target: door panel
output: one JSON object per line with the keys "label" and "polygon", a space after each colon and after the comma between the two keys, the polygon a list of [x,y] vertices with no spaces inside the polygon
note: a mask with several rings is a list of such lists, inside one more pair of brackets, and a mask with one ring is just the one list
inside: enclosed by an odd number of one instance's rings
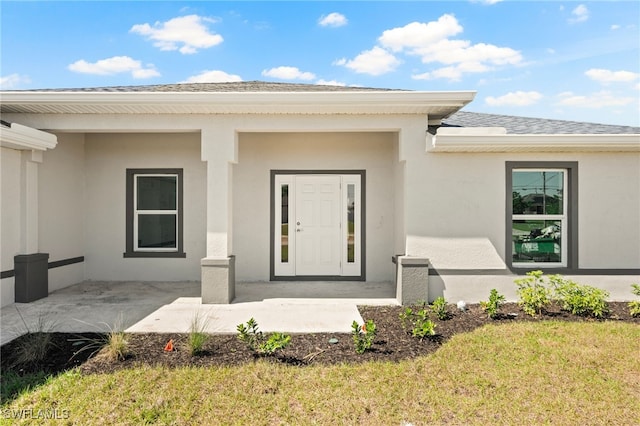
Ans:
{"label": "door panel", "polygon": [[295,177],[296,195],[296,210],[295,227],[296,249],[296,275],[341,275],[341,269],[341,206],[340,176],[326,175],[322,176],[310,175],[301,175]]}

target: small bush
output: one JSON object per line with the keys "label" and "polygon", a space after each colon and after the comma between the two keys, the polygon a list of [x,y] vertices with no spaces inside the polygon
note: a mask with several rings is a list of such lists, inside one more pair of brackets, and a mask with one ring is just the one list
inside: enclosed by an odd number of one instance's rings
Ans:
{"label": "small bush", "polygon": [[[629,302],[628,306],[630,310],[630,315],[634,317],[636,317],[640,316],[640,300],[635,300],[637,301],[633,301]],[[640,285],[638,284],[632,284],[632,293],[637,296],[640,296]]]}
{"label": "small bush", "polygon": [[357,321],[353,321],[352,326],[352,335],[356,353],[361,354],[370,349],[374,341],[377,334],[377,329],[375,324],[373,320],[367,320],[364,324],[360,325]]}
{"label": "small bush", "polygon": [[209,338],[209,334],[205,332],[208,324],[208,320],[203,318],[200,313],[196,313],[192,319],[190,326],[190,329],[187,341],[188,349],[191,356],[195,356],[201,354],[205,344]]}
{"label": "small bush", "polygon": [[543,272],[538,270],[527,272],[527,277],[514,280],[518,288],[518,294],[520,298],[519,303],[524,312],[532,316],[536,314],[541,314],[551,302],[551,291],[545,285],[543,277]]}
{"label": "small bush", "polygon": [[553,275],[548,277],[554,290],[554,298],[561,304],[562,308],[576,315],[591,316],[598,318],[602,318],[609,312],[606,300],[610,295],[607,291],[588,285],[582,285],[558,275]]}
{"label": "small bush", "polygon": [[430,320],[427,309],[422,309],[418,311],[415,311],[410,308],[406,308],[399,316],[402,322],[402,326],[405,331],[410,332],[412,336],[422,339],[426,337],[435,335],[435,329],[436,325]]}
{"label": "small bush", "polygon": [[113,327],[106,325],[109,330],[106,334],[98,338],[88,338],[82,337],[70,340],[74,346],[80,346],[79,350],[75,352],[72,358],[86,351],[91,351],[89,358],[99,352],[105,356],[109,361],[115,361],[124,360],[129,354],[129,346],[128,337],[123,329],[123,320],[121,315],[116,321]]}
{"label": "small bush", "polygon": [[499,314],[500,305],[506,301],[504,295],[499,294],[496,289],[490,289],[489,301],[481,301],[480,303],[483,310],[487,312],[489,317],[493,319],[498,318]]}
{"label": "small bush", "polygon": [[252,318],[245,324],[239,324],[237,327],[238,335],[238,339],[244,342],[253,351],[262,355],[272,355],[279,350],[284,348],[291,342],[291,336],[279,332],[275,332],[268,336],[266,336],[258,329],[258,325],[254,318]]}
{"label": "small bush", "polygon": [[431,306],[432,313],[433,312],[439,320],[445,320],[449,318],[449,314],[447,310],[447,303],[444,297],[440,296],[441,297],[436,298]]}
{"label": "small bush", "polygon": [[49,351],[54,345],[50,334],[54,327],[55,323],[48,320],[47,316],[42,314],[38,315],[36,323],[32,327],[28,327],[19,310],[18,313],[26,330],[26,334],[17,340],[17,347],[13,355],[13,367],[26,366],[26,365],[35,366],[40,365],[45,359]]}

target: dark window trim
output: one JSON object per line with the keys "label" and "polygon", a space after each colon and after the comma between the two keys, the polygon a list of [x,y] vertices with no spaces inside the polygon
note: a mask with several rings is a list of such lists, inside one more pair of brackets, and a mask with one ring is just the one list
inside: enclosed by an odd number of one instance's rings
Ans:
{"label": "dark window trim", "polygon": [[[572,273],[578,270],[578,173],[578,162],[558,161],[506,161],[506,198],[505,233],[505,262],[510,270],[517,274],[521,274],[528,270],[535,269],[556,273]],[[512,234],[512,218],[513,214],[512,193],[512,173],[514,169],[566,169],[568,174],[566,194],[567,198],[567,261],[565,267],[546,267],[541,264],[519,267],[513,267]]]}
{"label": "dark window trim", "polygon": [[[320,280],[333,281],[366,281],[366,170],[300,170],[296,169],[292,170],[278,170],[270,170],[270,281],[316,281]],[[306,175],[360,175],[361,180],[360,185],[361,197],[361,233],[360,237],[361,253],[361,268],[359,276],[275,276],[275,255],[274,251],[275,239],[275,179],[276,175]]]}
{"label": "dark window trim", "polygon": [[[123,255],[126,258],[185,258],[183,243],[184,224],[183,221],[183,190],[184,186],[183,181],[183,169],[172,168],[162,169],[153,169],[126,169],[126,249]],[[177,207],[178,213],[178,232],[177,251],[173,252],[139,251],[134,251],[134,186],[134,176],[138,174],[176,174],[178,177],[178,203]]]}

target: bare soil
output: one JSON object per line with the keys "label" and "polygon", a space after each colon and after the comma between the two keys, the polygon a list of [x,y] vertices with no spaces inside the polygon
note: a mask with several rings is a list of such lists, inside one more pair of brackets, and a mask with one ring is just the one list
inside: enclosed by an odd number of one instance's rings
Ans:
{"label": "bare soil", "polygon": [[[184,366],[226,366],[250,363],[262,358],[275,362],[299,366],[322,364],[357,363],[371,361],[388,361],[395,362],[432,353],[455,334],[469,332],[485,324],[524,321],[560,320],[565,321],[623,321],[640,324],[640,318],[631,318],[626,302],[609,302],[610,314],[601,320],[573,315],[554,306],[545,313],[534,317],[525,314],[516,303],[508,303],[501,306],[499,319],[490,319],[479,305],[469,305],[465,311],[459,311],[453,304],[448,307],[449,319],[439,320],[431,316],[436,325],[436,335],[422,340],[413,337],[403,329],[399,316],[404,308],[396,306],[377,307],[365,306],[359,307],[362,318],[375,321],[378,331],[372,349],[360,355],[355,352],[351,334],[329,333],[307,334],[293,334],[290,345],[275,355],[269,357],[257,355],[234,335],[211,335],[199,355],[190,355],[187,346],[188,334],[128,334],[129,353],[124,360],[110,361],[100,353],[92,354],[91,350],[79,351],[82,345],[77,343],[79,339],[97,340],[105,336],[96,333],[86,334],[52,333],[52,344],[43,362],[16,365],[15,354],[21,338],[13,341],[1,347],[1,374],[12,371],[20,375],[43,371],[49,374],[54,374],[77,367],[84,373],[106,373],[142,365],[161,366],[172,368]],[[172,338],[175,350],[165,351],[165,346]],[[330,343],[330,339],[337,339],[337,343]]]}

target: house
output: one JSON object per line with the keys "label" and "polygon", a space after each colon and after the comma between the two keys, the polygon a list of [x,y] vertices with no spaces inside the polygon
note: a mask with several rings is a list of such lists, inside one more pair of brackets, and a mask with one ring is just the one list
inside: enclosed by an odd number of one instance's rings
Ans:
{"label": "house", "polygon": [[[560,273],[607,286],[628,285],[640,276],[640,128],[492,115],[460,111],[474,99],[475,92],[425,92],[251,82],[81,89],[10,91],[1,92],[2,134],[2,305],[14,302],[15,298],[41,297],[36,282],[48,281],[48,292],[84,280],[107,281],[201,281],[203,303],[228,303],[233,301],[236,281],[383,281],[396,283],[398,300],[405,303],[443,295],[450,300],[478,301],[486,297],[490,288],[513,284],[513,278],[535,268]],[[34,285],[34,295],[24,294],[23,286]]]}

